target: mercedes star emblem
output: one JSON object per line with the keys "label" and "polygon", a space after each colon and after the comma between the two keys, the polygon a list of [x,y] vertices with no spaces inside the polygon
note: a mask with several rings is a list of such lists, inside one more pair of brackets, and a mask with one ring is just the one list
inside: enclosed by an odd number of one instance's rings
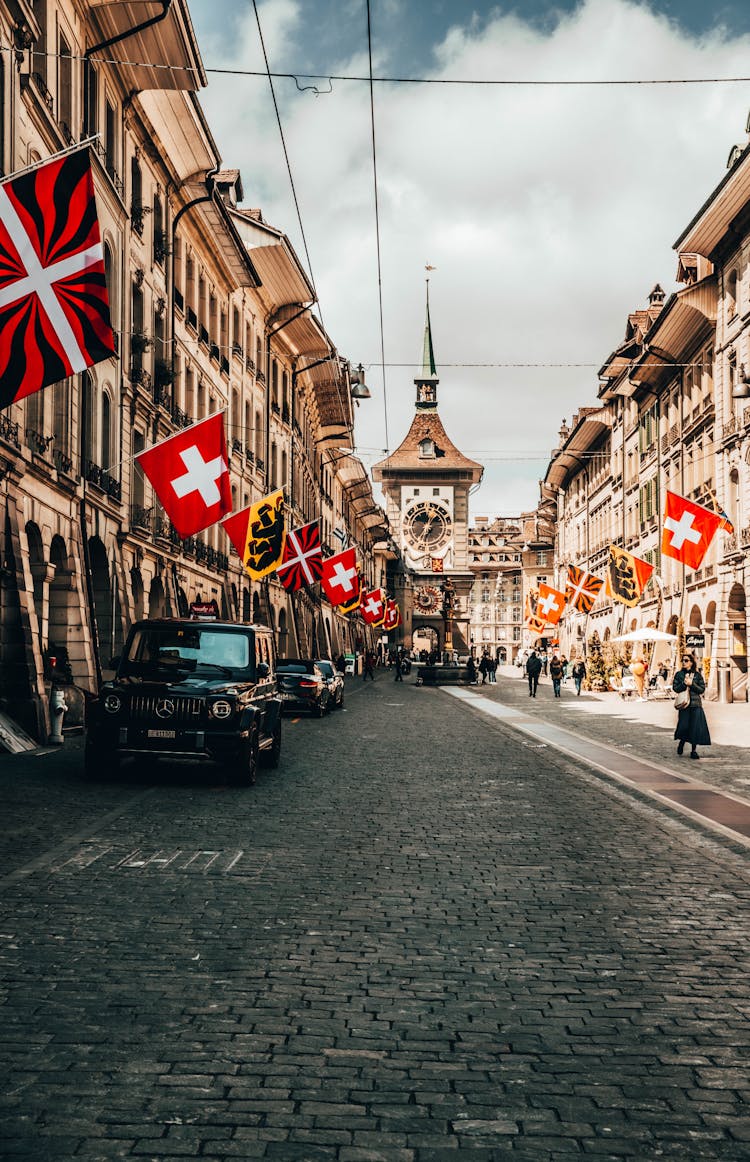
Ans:
{"label": "mercedes star emblem", "polygon": [[160,699],[157,703],[155,710],[155,712],[158,717],[163,719],[172,717],[175,711],[175,706],[172,700],[166,699]]}

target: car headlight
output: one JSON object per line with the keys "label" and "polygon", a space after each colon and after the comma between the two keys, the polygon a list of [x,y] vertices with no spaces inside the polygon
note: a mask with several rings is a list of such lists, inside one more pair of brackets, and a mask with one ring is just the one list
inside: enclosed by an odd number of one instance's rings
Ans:
{"label": "car headlight", "polygon": [[122,699],[116,694],[108,694],[104,701],[104,708],[106,712],[113,714],[118,713],[122,706]]}
{"label": "car headlight", "polygon": [[210,716],[218,720],[228,719],[233,714],[233,704],[229,701],[225,699],[218,699],[208,706]]}

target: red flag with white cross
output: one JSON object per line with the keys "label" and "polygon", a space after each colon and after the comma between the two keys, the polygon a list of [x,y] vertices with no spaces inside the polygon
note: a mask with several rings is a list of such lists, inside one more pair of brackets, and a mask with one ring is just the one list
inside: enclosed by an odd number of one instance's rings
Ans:
{"label": "red flag with white cross", "polygon": [[42,166],[0,183],[0,409],[115,354],[89,151],[81,149],[62,157],[53,158]]}
{"label": "red flag with white cross", "polygon": [[232,510],[232,502],[223,413],[217,413],[154,446],[135,457],[151,483],[168,517],[181,539],[185,540],[213,524]]}
{"label": "red flag with white cross", "polygon": [[535,613],[536,618],[541,619],[550,624],[556,624],[559,620],[566,602],[565,594],[541,582],[539,588],[537,605]]}
{"label": "red flag with white cross", "polygon": [[356,551],[353,547],[324,560],[321,578],[321,585],[326,596],[331,604],[335,606],[346,604],[359,595],[359,583],[356,559]]}
{"label": "red flag with white cross", "polygon": [[386,603],[383,624],[383,630],[389,632],[397,628],[401,623],[401,616],[400,609],[397,603],[394,599],[388,599]]}
{"label": "red flag with white cross", "polygon": [[662,556],[671,557],[685,564],[692,569],[699,568],[715,534],[722,525],[724,517],[680,495],[667,491],[661,547]]}
{"label": "red flag with white cross", "polygon": [[374,590],[366,593],[362,596],[360,604],[360,612],[365,622],[372,625],[381,625],[385,616],[385,604],[382,589],[378,588]]}
{"label": "red flag with white cross", "polygon": [[287,533],[282,561],[277,570],[277,576],[286,590],[297,591],[307,585],[311,585],[320,580],[323,566],[319,521],[313,521]]}

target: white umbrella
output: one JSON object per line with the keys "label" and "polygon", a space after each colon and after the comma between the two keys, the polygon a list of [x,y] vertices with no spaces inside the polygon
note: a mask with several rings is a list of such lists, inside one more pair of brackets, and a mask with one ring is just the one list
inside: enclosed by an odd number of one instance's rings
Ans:
{"label": "white umbrella", "polygon": [[633,630],[612,640],[622,642],[677,641],[676,635],[675,635],[650,627]]}

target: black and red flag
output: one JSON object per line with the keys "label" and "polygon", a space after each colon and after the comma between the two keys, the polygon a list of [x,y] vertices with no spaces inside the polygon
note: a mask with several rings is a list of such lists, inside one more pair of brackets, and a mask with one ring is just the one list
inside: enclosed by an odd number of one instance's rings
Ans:
{"label": "black and red flag", "polygon": [[568,580],[565,591],[566,601],[571,604],[580,612],[588,614],[591,610],[604,583],[602,579],[593,574],[589,573],[569,564],[568,569]]}
{"label": "black and red flag", "polygon": [[287,532],[282,561],[277,570],[278,577],[285,589],[295,591],[320,580],[323,570],[323,561],[319,522],[314,521],[298,528]]}
{"label": "black and red flag", "polygon": [[53,159],[38,168],[0,183],[0,409],[115,354],[114,338],[111,327],[102,248],[88,150],[84,149]]}

